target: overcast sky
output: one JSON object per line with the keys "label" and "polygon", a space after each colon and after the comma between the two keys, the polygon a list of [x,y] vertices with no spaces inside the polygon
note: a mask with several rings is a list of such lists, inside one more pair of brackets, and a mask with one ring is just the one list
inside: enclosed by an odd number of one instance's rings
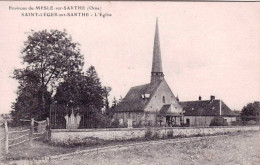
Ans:
{"label": "overcast sky", "polygon": [[[15,101],[18,83],[10,77],[15,68],[21,68],[20,52],[27,36],[26,32],[32,30],[53,29],[66,30],[72,37],[73,41],[80,43],[85,60],[85,70],[91,65],[95,66],[103,85],[112,87],[111,97],[125,96],[130,87],[143,84],[149,83],[151,71],[153,44],[156,17],[158,17],[163,69],[165,77],[175,96],[178,95],[181,101],[192,100],[197,100],[199,95],[204,99],[209,99],[210,95],[215,95],[217,99],[221,99],[232,109],[240,109],[248,103],[259,100],[260,94],[260,3],[245,3],[241,2],[229,3],[169,2],[45,2],[0,2],[0,57],[0,113],[8,113],[11,109],[11,102]],[[101,6],[103,12],[111,13],[112,17],[105,18],[85,17],[20,17],[20,11],[9,11],[7,6],[32,6],[46,4],[55,6],[74,5],[87,5]]]}

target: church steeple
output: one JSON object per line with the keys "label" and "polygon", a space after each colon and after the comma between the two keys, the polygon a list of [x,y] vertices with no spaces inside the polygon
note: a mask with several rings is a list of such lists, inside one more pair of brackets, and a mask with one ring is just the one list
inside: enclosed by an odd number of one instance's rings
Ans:
{"label": "church steeple", "polygon": [[151,83],[157,82],[158,80],[162,80],[164,76],[162,69],[161,53],[160,46],[159,36],[158,21],[158,17],[156,20],[156,25],[154,41],[153,58],[152,66],[151,79]]}

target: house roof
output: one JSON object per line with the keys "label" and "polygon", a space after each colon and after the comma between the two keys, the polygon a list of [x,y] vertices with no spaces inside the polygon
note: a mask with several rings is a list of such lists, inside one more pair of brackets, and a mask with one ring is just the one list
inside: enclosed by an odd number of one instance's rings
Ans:
{"label": "house roof", "polygon": [[171,112],[171,104],[165,104],[165,106],[164,104],[159,112],[159,115],[164,116],[183,116],[181,114],[177,113]]}
{"label": "house roof", "polygon": [[[143,111],[146,105],[152,97],[152,96],[156,90],[159,86],[162,81],[158,81],[158,82],[151,84],[146,84],[130,88],[130,89],[127,94],[121,102],[116,106],[115,110],[118,112],[129,111],[129,112],[134,111]],[[142,94],[143,96],[144,94],[148,94],[151,96],[148,98],[142,98]]]}
{"label": "house roof", "polygon": [[220,114],[220,101],[221,101],[221,116],[225,116],[234,117],[237,115],[221,100],[198,100],[200,101],[192,101],[180,102],[180,104],[183,108],[184,112],[184,116],[219,116]]}

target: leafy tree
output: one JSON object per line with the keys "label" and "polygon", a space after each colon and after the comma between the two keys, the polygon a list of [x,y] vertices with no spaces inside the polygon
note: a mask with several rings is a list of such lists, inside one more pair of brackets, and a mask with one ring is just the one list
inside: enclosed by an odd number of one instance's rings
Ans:
{"label": "leafy tree", "polygon": [[100,80],[94,67],[92,66],[87,70],[86,74],[84,73],[74,73],[74,75],[67,78],[66,78],[64,82],[61,82],[57,88],[57,91],[54,97],[54,100],[59,104],[64,104],[70,107],[80,106],[83,105],[87,107],[91,107],[94,108],[100,112],[104,105],[105,96],[105,92],[101,84]]}
{"label": "leafy tree", "polygon": [[[20,85],[18,88],[18,93],[17,91],[18,96],[15,103],[13,103],[12,108],[11,114],[12,114],[14,120],[14,124],[17,125],[20,123],[20,119],[29,118],[33,117],[38,120],[45,119],[47,116],[46,112],[38,105],[41,105],[41,92],[43,92],[36,89],[39,89],[39,83],[38,74],[37,76],[34,72],[28,71],[26,70],[23,75],[24,76],[19,79]],[[45,89],[44,92],[45,99],[48,104],[49,105],[51,101],[51,93],[49,92]]]}
{"label": "leafy tree", "polygon": [[104,122],[108,124],[108,119],[101,112],[101,111],[105,104],[105,99],[107,94],[104,87],[102,87],[101,82],[95,69],[92,65],[85,73],[79,73],[75,74],[59,84],[57,91],[54,97],[55,103],[59,105],[64,105],[68,107],[67,109],[69,109],[67,113],[71,113],[70,112],[72,108],[77,109],[80,114],[81,114],[82,118],[80,125],[81,128],[103,127],[105,126]]}
{"label": "leafy tree", "polygon": [[106,87],[105,85],[104,90],[105,104],[105,113],[108,114],[110,109],[109,104],[109,99],[108,101],[109,92],[113,89],[110,87]]}
{"label": "leafy tree", "polygon": [[245,121],[253,120],[255,121],[259,121],[260,107],[260,102],[253,102],[255,103],[250,103],[248,104],[244,107],[243,107],[241,115],[242,120]]}
{"label": "leafy tree", "polygon": [[[48,109],[50,102],[46,100],[51,92],[47,91],[52,91],[56,88],[57,83],[62,81],[66,78],[72,76],[76,72],[81,71],[83,64],[83,57],[80,53],[79,44],[72,41],[71,37],[67,33],[66,31],[52,30],[43,30],[37,32],[31,31],[28,36],[27,41],[24,42],[24,46],[22,50],[22,62],[24,65],[24,69],[16,69],[14,72],[14,78],[18,80],[20,85],[18,92],[18,98],[14,104],[13,108],[14,110],[12,114],[18,117],[25,110],[23,106],[25,104],[29,104],[33,99],[33,106],[28,111],[32,112],[41,110],[44,116],[48,116]],[[28,117],[34,117],[34,115],[28,112]],[[28,90],[30,94],[28,96]],[[33,89],[26,89],[31,88]]]}
{"label": "leafy tree", "polygon": [[89,87],[87,84],[87,77],[83,75],[85,74],[79,73],[75,73],[75,75],[70,77],[66,78],[64,82],[60,82],[58,87],[57,88],[56,93],[54,97],[54,101],[58,103],[57,104],[61,105],[65,105],[69,107],[73,107],[78,106],[85,105],[87,104],[87,100],[89,96]]}
{"label": "leafy tree", "polygon": [[114,97],[112,101],[112,105],[107,112],[107,116],[111,119],[112,119],[115,113],[116,106],[123,100],[122,96],[120,94],[120,99],[118,100]]}
{"label": "leafy tree", "polygon": [[112,100],[112,105],[108,110],[107,108],[106,114],[108,117],[108,118],[112,119],[114,114],[115,114],[115,109],[118,102],[114,96],[113,102]]}
{"label": "leafy tree", "polygon": [[89,88],[89,94],[90,94],[88,98],[88,103],[94,107],[100,112],[101,112],[101,110],[104,106],[104,97],[105,93],[104,89],[101,84],[100,80],[96,71],[94,67],[95,66],[90,66],[86,73],[87,79],[87,84]]}
{"label": "leafy tree", "polygon": [[112,108],[115,108],[118,103],[117,98],[116,100],[115,96],[112,102]]}

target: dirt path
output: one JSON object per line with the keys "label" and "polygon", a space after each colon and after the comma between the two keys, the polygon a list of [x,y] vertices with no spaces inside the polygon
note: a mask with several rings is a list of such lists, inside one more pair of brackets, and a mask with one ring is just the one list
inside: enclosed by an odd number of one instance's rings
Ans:
{"label": "dirt path", "polygon": [[179,143],[163,143],[146,145],[142,146],[126,147],[119,150],[115,149],[106,151],[97,151],[93,152],[81,153],[71,156],[66,156],[49,162],[46,164],[96,164],[106,165],[108,164],[155,164],[161,164],[188,165],[193,164],[197,165],[206,164],[220,164],[218,165],[227,164],[256,165],[260,164],[260,132],[249,133],[243,133],[238,135],[232,136],[221,136],[216,138],[208,137],[202,139],[197,141],[187,141]]}

